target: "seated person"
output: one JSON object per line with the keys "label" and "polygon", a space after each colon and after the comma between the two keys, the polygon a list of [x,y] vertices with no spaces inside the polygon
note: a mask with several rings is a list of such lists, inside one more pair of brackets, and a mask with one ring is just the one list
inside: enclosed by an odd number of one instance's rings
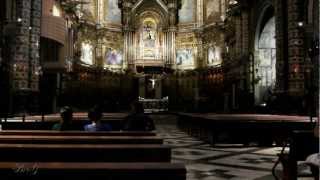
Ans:
{"label": "seated person", "polygon": [[155,130],[155,128],[153,120],[147,115],[144,112],[143,104],[139,102],[135,102],[131,107],[132,109],[132,113],[125,118],[124,123],[123,130],[130,131],[150,131]]}
{"label": "seated person", "polygon": [[61,130],[59,131],[68,130],[75,130],[75,129],[72,124],[73,114],[73,109],[67,106],[65,107],[64,107],[60,110],[61,120],[60,122],[53,125],[52,130]]}
{"label": "seated person", "polygon": [[93,109],[88,112],[88,118],[90,119],[91,123],[84,126],[84,130],[89,132],[104,131],[111,131],[112,129],[110,125],[101,123],[102,113],[99,109]]}
{"label": "seated person", "polygon": [[[306,159],[306,163],[310,165],[311,167],[312,173],[315,175],[315,179],[319,179],[319,175],[320,161],[320,153],[318,153],[320,152],[309,155]],[[317,138],[319,138],[319,120],[318,120],[314,129],[314,136]],[[319,144],[318,145],[319,147]]]}

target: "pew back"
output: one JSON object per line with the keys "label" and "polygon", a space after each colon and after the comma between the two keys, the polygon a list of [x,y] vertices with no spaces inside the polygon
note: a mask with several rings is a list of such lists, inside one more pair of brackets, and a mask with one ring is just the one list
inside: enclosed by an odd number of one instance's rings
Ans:
{"label": "pew back", "polygon": [[40,135],[51,136],[49,135],[58,136],[79,136],[77,135],[86,136],[156,136],[156,134],[155,132],[139,131],[113,131],[99,132],[95,132],[75,131],[62,131],[44,130],[2,130],[1,132],[0,130],[0,135]]}
{"label": "pew back", "polygon": [[59,135],[55,136],[51,135],[52,136],[36,135],[0,135],[0,144],[160,144],[164,143],[162,139],[156,136],[81,136],[83,135],[75,136],[63,136]]}
{"label": "pew back", "polygon": [[171,150],[169,146],[152,144],[144,145],[139,144],[137,145],[104,145],[98,144],[96,145],[82,144],[13,144],[0,144],[0,161],[5,162],[5,161],[14,162],[18,161],[23,162],[54,162],[58,161],[63,162],[170,162],[171,158]]}
{"label": "pew back", "polygon": [[48,163],[28,163],[6,162],[0,162],[0,177],[5,180],[14,179],[33,180],[48,179],[52,180],[63,179],[92,180],[100,180],[104,179],[113,180],[126,180],[130,179],[149,180],[186,180],[186,170],[185,166],[181,164],[161,163],[91,163],[66,163],[62,162]]}

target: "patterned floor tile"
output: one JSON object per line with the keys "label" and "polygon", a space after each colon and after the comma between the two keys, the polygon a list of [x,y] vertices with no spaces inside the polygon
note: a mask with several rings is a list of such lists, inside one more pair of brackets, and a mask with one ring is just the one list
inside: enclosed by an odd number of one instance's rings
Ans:
{"label": "patterned floor tile", "polygon": [[275,156],[267,156],[251,154],[239,154],[241,155],[236,155],[234,156],[217,159],[209,161],[210,163],[221,164],[232,166],[244,167],[245,168],[261,169],[270,170],[271,172],[271,167],[273,166],[277,159],[277,157]]}
{"label": "patterned floor tile", "polygon": [[[164,139],[164,144],[169,144],[172,148],[172,163],[184,163],[187,168],[187,180],[225,180],[229,179],[234,180],[275,180],[271,173],[271,169],[277,158],[276,154],[281,151],[281,147],[272,147],[268,148],[258,147],[247,147],[237,144],[215,144],[214,147],[196,138],[190,136],[176,127],[174,124],[167,125],[161,125],[157,124],[157,134]],[[281,165],[279,165],[277,169],[277,174],[281,175]],[[170,121],[170,116],[166,116],[167,120]],[[176,120],[176,117],[172,118]]]}
{"label": "patterned floor tile", "polygon": [[214,157],[222,155],[226,155],[228,153],[217,151],[211,151],[198,149],[184,148],[177,148],[172,150],[173,157],[178,159],[193,160],[202,160],[202,159]]}

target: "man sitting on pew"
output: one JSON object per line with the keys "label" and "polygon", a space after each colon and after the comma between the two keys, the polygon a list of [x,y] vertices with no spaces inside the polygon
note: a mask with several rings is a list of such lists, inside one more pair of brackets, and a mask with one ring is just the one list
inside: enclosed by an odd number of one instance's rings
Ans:
{"label": "man sitting on pew", "polygon": [[71,107],[65,106],[67,107],[63,107],[60,112],[61,117],[61,121],[60,122],[53,125],[52,130],[64,131],[67,130],[75,130],[75,129],[72,123],[73,115],[73,111]]}
{"label": "man sitting on pew", "polygon": [[139,102],[135,102],[131,107],[132,109],[132,113],[125,118],[124,123],[123,130],[130,131],[150,131],[155,130],[155,126],[153,120],[147,115],[144,112],[143,104]]}
{"label": "man sitting on pew", "polygon": [[101,123],[101,119],[103,115],[100,109],[96,108],[92,109],[88,112],[88,118],[90,119],[91,123],[84,126],[84,130],[89,132],[104,131],[111,131],[112,129],[110,125]]}

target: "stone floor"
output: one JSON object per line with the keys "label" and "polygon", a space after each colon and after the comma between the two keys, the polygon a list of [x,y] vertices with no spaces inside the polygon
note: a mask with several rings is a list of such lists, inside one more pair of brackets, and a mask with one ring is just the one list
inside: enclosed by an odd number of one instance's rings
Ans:
{"label": "stone floor", "polygon": [[[170,119],[174,122],[175,116],[165,115],[167,116],[159,116],[153,117],[156,121],[158,135],[165,139],[165,144],[172,146],[172,162],[185,163],[187,168],[187,180],[223,180],[227,179],[238,180],[271,180],[275,179],[272,175],[271,170],[277,159],[276,154],[281,151],[281,147],[245,147],[241,145],[233,144],[221,144],[214,147],[198,139],[191,137],[177,128],[174,123],[170,123]],[[277,176],[281,177],[281,165],[277,165]],[[311,178],[300,178],[306,180]]]}

